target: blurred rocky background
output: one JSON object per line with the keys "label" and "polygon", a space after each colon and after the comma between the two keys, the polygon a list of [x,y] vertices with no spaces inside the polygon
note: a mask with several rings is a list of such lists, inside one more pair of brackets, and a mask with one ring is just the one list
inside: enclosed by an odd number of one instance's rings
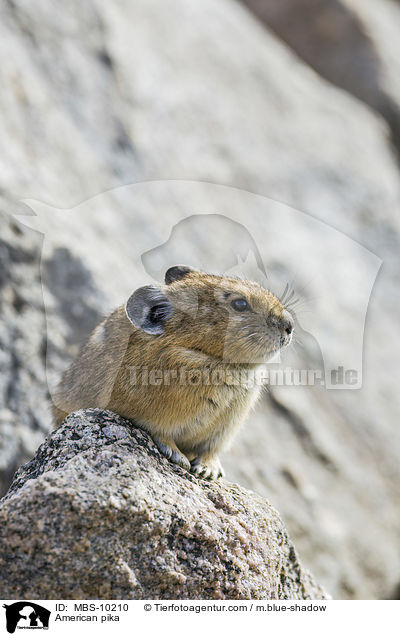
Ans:
{"label": "blurred rocky background", "polygon": [[[4,494],[18,465],[30,458],[51,428],[48,376],[56,378],[101,316],[140,281],[131,280],[136,263],[126,266],[128,255],[110,240],[110,228],[134,242],[137,234],[152,226],[151,216],[144,222],[148,210],[154,210],[143,193],[138,203],[110,194],[104,214],[66,215],[42,255],[43,235],[27,228],[11,215],[29,212],[20,199],[34,199],[59,208],[71,208],[97,194],[129,183],[156,180],[183,180],[230,185],[286,203],[333,226],[370,250],[384,261],[370,301],[365,332],[363,389],[355,391],[327,391],[319,387],[275,387],[268,392],[224,459],[227,477],[267,498],[279,511],[302,560],[328,592],[336,598],[386,598],[395,596],[400,580],[399,397],[398,393],[400,238],[399,199],[400,3],[391,0],[248,0],[247,4],[229,0],[128,0],[51,3],[47,0],[6,0],[0,7],[1,86],[0,97],[0,190],[0,472]],[[337,303],[333,286],[331,305],[320,308],[348,341],[347,328],[357,307],[357,283],[351,272],[337,283],[349,287],[345,303]],[[167,239],[171,228],[168,206],[157,213],[165,218],[165,233],[148,237],[149,248]],[[317,353],[307,338],[297,356],[312,368]],[[273,267],[288,276],[293,274],[274,249]],[[270,244],[263,237],[262,256],[267,267]],[[194,251],[206,253],[207,246],[193,237]],[[125,210],[137,206],[137,226]],[[296,242],[296,228],[291,228],[287,239]],[[328,274],[330,263],[321,263],[322,271]],[[52,321],[51,337],[47,338],[48,320]]]}

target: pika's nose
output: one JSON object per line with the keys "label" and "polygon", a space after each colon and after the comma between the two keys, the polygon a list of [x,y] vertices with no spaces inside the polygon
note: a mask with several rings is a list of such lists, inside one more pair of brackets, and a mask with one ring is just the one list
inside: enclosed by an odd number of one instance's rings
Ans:
{"label": "pika's nose", "polygon": [[289,335],[293,332],[294,326],[294,321],[290,313],[286,310],[285,309],[282,313],[281,320],[282,329],[286,332],[287,335]]}

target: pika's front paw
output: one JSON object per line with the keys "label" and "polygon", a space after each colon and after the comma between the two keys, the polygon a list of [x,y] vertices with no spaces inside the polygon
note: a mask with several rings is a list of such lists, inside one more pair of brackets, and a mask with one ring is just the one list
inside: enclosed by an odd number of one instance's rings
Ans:
{"label": "pika's front paw", "polygon": [[191,467],[190,463],[186,456],[181,453],[177,447],[172,443],[169,444],[163,441],[154,438],[154,440],[160,452],[170,461],[189,471]]}
{"label": "pika's front paw", "polygon": [[224,477],[224,471],[218,458],[211,460],[206,460],[201,458],[197,458],[191,462],[190,468],[190,472],[201,478],[208,480],[214,480],[220,477]]}

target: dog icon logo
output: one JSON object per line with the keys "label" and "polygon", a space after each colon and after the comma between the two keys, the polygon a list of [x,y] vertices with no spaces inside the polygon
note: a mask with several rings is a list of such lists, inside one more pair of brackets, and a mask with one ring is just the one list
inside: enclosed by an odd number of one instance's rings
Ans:
{"label": "dog icon logo", "polygon": [[20,601],[9,605],[5,604],[3,606],[6,611],[6,626],[8,633],[13,634],[17,628],[20,629],[48,629],[49,621],[51,612],[38,604],[26,601]]}

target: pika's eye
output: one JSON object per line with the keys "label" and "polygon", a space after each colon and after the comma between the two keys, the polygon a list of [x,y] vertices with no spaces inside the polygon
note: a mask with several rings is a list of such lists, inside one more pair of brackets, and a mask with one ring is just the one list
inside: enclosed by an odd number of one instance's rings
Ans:
{"label": "pika's eye", "polygon": [[231,302],[231,305],[235,311],[242,312],[250,309],[250,306],[247,301],[243,298],[239,298],[234,300]]}

